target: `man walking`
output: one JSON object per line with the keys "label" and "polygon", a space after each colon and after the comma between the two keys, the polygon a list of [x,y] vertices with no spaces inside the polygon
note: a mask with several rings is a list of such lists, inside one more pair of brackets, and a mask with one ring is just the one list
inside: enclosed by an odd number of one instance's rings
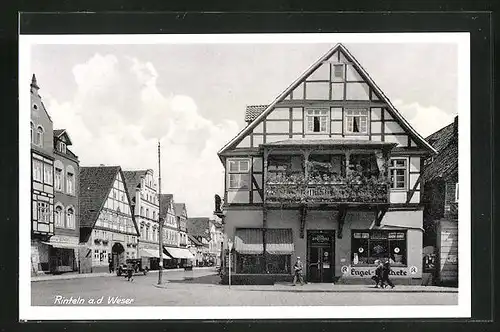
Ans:
{"label": "man walking", "polygon": [[294,271],[293,286],[297,285],[296,284],[297,278],[302,286],[304,283],[303,277],[302,275],[303,265],[300,259],[300,257],[297,257],[297,260],[294,265]]}
{"label": "man walking", "polygon": [[371,278],[376,282],[375,287],[376,288],[380,287],[379,286],[379,282],[381,288],[384,288],[384,284],[382,280],[383,278],[383,265],[381,261],[377,259],[375,262],[374,261],[376,267],[375,271],[375,275]]}
{"label": "man walking", "polygon": [[391,280],[389,278],[390,271],[391,271],[390,263],[388,260],[384,263],[382,271],[382,279],[381,284],[382,288],[385,288],[387,286],[384,284],[391,286],[391,289],[395,287]]}

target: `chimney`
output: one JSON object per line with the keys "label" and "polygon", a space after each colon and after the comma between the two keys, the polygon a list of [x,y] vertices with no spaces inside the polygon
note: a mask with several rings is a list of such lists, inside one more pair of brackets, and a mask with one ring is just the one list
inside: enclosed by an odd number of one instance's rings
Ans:
{"label": "chimney", "polygon": [[37,82],[35,74],[33,74],[32,77],[32,81],[30,85],[31,87],[31,92],[34,93],[38,94],[39,86],[38,87]]}

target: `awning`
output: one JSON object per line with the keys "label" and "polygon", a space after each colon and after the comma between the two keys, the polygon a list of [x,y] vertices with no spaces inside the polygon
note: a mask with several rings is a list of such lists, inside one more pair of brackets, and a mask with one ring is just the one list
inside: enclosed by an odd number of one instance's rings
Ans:
{"label": "awning", "polygon": [[47,245],[49,245],[55,248],[72,249],[76,249],[80,247],[85,247],[82,245],[69,243],[57,242],[41,242]]}
{"label": "awning", "polygon": [[237,229],[235,233],[234,248],[238,253],[243,254],[262,254],[264,250],[263,245],[263,234],[261,229]]}
{"label": "awning", "polygon": [[266,253],[274,255],[291,255],[294,253],[294,249],[293,234],[292,229],[267,229],[265,234],[266,240]]}
{"label": "awning", "polygon": [[193,255],[188,249],[180,248],[164,247],[164,248],[168,253],[168,254],[174,258],[181,259],[194,259],[194,257]]}
{"label": "awning", "polygon": [[[139,255],[140,257],[144,257],[159,258],[159,254],[157,250],[143,248],[139,250]],[[164,254],[163,253],[163,258],[166,259],[170,259],[170,257]]]}

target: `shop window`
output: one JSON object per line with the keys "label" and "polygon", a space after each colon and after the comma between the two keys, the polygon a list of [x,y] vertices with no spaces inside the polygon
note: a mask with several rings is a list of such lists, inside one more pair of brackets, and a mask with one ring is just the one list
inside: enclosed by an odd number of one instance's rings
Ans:
{"label": "shop window", "polygon": [[379,259],[384,262],[389,260],[392,266],[406,266],[407,262],[407,251],[406,232],[402,231],[374,231],[354,230],[352,233],[351,245],[352,261],[352,265],[369,265],[374,264],[375,260]]}
{"label": "shop window", "polygon": [[229,189],[249,189],[249,159],[233,159],[229,161]]}
{"label": "shop window", "polygon": [[237,260],[236,269],[237,273],[248,274],[264,274],[265,272],[264,259],[263,255],[236,254]]}
{"label": "shop window", "polygon": [[100,259],[100,253],[99,249],[94,249],[94,255],[93,257],[94,261],[99,261]]}
{"label": "shop window", "polygon": [[276,274],[290,274],[291,272],[291,255],[269,255],[269,253],[266,257],[267,267],[267,273]]}
{"label": "shop window", "polygon": [[308,133],[327,133],[328,114],[328,110],[324,109],[317,109],[313,110],[306,110],[306,129]]}
{"label": "shop window", "polygon": [[100,262],[107,262],[108,260],[108,255],[106,250],[102,250],[100,254]]}
{"label": "shop window", "polygon": [[368,111],[365,109],[345,109],[345,119],[344,117],[345,124],[345,132],[348,134],[368,134]]}
{"label": "shop window", "polygon": [[394,189],[402,189],[402,190],[406,189],[406,178],[407,158],[394,158],[390,160],[389,172],[391,180],[391,188]]}

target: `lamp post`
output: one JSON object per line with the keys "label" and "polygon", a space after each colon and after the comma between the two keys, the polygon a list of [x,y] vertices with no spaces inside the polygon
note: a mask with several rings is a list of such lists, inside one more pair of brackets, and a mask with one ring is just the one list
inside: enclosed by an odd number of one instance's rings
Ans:
{"label": "lamp post", "polygon": [[158,205],[159,211],[158,209],[159,233],[159,262],[158,285],[162,285],[163,254],[163,219],[159,216],[161,216],[161,205],[160,207],[161,201],[161,168],[160,145],[160,141],[158,141]]}
{"label": "lamp post", "polygon": [[229,289],[231,286],[231,266],[232,268],[231,262],[232,250],[233,246],[233,243],[230,238],[229,240],[228,238],[229,259]]}

